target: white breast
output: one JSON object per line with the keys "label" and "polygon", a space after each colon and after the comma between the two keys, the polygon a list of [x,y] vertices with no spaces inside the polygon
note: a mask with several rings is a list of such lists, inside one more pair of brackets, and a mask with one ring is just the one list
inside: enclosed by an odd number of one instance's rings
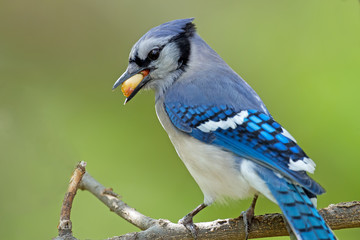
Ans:
{"label": "white breast", "polygon": [[[254,163],[248,160],[236,158],[232,153],[225,151],[218,147],[208,144],[202,142],[176,129],[170,121],[164,109],[162,101],[157,101],[156,106],[157,115],[163,127],[166,131],[179,156],[201,189],[204,195],[204,204],[210,204],[215,201],[222,202],[228,198],[233,199],[241,199],[252,196],[257,192],[252,186],[259,190],[259,188],[249,181],[253,181],[255,179],[248,179],[249,172],[255,167]],[[256,185],[260,184],[263,189],[265,184],[261,180]]]}

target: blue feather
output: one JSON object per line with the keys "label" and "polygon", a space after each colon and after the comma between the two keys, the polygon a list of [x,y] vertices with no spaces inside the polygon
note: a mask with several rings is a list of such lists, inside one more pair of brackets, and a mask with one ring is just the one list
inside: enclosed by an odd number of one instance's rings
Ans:
{"label": "blue feather", "polygon": [[284,178],[278,177],[271,170],[264,168],[257,168],[257,172],[261,178],[265,181],[267,185],[286,218],[292,230],[298,239],[307,240],[319,239],[326,240],[335,240],[336,238],[326,223],[310,200],[308,196],[300,186],[292,184]]}

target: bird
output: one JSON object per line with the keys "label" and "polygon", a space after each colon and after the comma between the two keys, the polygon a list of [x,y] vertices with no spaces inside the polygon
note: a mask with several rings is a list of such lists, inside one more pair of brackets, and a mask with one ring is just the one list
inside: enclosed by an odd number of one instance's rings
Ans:
{"label": "bird", "polygon": [[248,210],[242,213],[246,225],[245,230],[247,239],[257,197],[261,194],[279,206],[288,225],[289,233],[297,239],[307,240],[322,239],[337,239],[334,234],[316,209],[317,196],[326,191],[306,173],[314,173],[316,164],[307,155],[288,131],[275,121],[260,97],[198,34],[194,23],[194,18],[179,19],[164,23],[149,30],[132,47],[127,68],[113,86],[113,90],[120,86],[126,98],[125,103],[129,102],[140,90],[149,89],[155,91],[155,108],[157,116],[162,126],[167,133],[178,155],[200,188],[204,196],[204,201],[192,211],[179,220],[192,234],[196,238],[196,226],[193,222],[193,217],[207,206],[217,202],[226,202],[230,199],[244,199],[254,197],[251,205]]}

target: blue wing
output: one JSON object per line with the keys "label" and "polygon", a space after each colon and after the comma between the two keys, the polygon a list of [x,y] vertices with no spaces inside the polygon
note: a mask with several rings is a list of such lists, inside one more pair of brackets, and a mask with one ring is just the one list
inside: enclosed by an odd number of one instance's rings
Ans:
{"label": "blue wing", "polygon": [[270,116],[262,112],[255,110],[246,110],[240,111],[226,105],[195,105],[191,106],[178,103],[168,102],[164,104],[166,111],[173,124],[180,130],[187,133],[197,139],[204,142],[216,145],[234,153],[244,158],[253,160],[257,163],[277,172],[279,172],[289,180],[300,185],[313,194],[318,195],[326,192],[323,188],[306,174],[306,170],[310,172],[314,170],[314,166],[312,161],[285,130]]}
{"label": "blue wing", "polygon": [[273,196],[276,200],[287,220],[297,239],[308,240],[320,239],[325,240],[335,240],[336,238],[309,198],[308,195],[303,188],[295,184],[290,183],[283,178],[278,176],[271,170],[264,168],[257,168],[257,173],[266,183]]}

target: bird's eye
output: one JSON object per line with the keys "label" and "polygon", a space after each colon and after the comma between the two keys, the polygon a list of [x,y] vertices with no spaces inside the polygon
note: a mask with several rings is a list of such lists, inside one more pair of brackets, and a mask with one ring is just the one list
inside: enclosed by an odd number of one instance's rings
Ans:
{"label": "bird's eye", "polygon": [[150,60],[154,60],[158,59],[158,58],[160,54],[160,50],[159,48],[155,48],[153,49],[148,53],[148,57]]}

